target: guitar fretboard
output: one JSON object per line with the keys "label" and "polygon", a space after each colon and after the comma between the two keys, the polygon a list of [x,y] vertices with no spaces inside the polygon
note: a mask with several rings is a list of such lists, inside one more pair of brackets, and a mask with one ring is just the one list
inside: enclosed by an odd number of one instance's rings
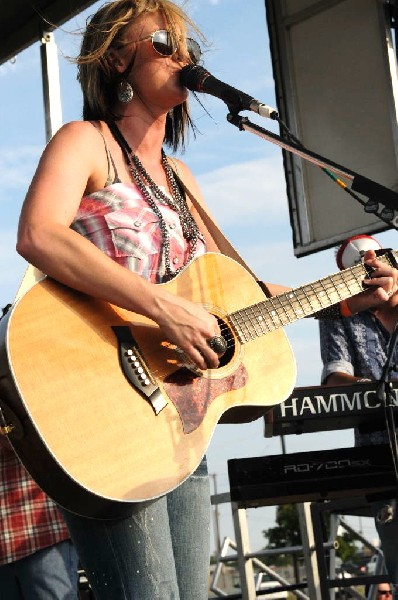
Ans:
{"label": "guitar fretboard", "polygon": [[[363,279],[367,277],[366,267],[361,263],[331,276],[328,276],[290,291],[237,311],[229,315],[230,321],[240,341],[244,343],[322,310],[363,291]],[[388,265],[393,264],[389,254],[377,258]],[[396,256],[395,252],[389,251]]]}

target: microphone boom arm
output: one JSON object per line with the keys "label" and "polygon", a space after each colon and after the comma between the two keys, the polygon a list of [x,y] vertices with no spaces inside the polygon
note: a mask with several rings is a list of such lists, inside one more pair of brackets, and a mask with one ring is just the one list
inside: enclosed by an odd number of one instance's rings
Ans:
{"label": "microphone boom arm", "polygon": [[[357,173],[322,156],[292,142],[289,142],[280,136],[265,129],[250,121],[247,117],[243,117],[234,111],[227,115],[227,120],[241,130],[248,131],[264,139],[269,141],[311,163],[321,168],[348,179],[351,183],[351,189],[360,193],[368,198],[368,202],[361,200],[356,194],[355,197],[364,207],[366,212],[373,213],[390,226],[398,230],[398,194],[392,190]],[[380,209],[379,203],[383,204],[385,208]]]}

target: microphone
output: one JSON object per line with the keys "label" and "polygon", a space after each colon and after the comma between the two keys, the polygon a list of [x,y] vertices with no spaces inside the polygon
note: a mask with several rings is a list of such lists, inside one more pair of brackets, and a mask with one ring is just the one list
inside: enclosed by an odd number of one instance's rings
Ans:
{"label": "microphone", "polygon": [[205,69],[198,65],[187,65],[180,70],[180,81],[183,86],[192,91],[210,94],[224,101],[231,112],[238,112],[242,110],[250,110],[264,117],[276,120],[279,116],[277,110],[262,103],[245,93],[217,79],[213,76]]}

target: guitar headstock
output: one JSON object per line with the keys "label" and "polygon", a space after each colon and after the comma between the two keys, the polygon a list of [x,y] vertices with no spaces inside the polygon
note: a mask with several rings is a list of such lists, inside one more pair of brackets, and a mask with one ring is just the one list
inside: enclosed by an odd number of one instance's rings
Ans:
{"label": "guitar headstock", "polygon": [[384,262],[386,262],[395,268],[398,268],[398,251],[394,251],[393,249],[389,248],[383,248],[375,251],[378,258],[382,260],[384,259]]}

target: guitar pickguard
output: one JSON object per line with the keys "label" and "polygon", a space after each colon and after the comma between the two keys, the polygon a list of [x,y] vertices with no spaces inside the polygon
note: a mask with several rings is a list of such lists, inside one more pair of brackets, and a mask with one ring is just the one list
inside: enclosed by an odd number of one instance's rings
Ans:
{"label": "guitar pickguard", "polygon": [[246,384],[248,379],[248,373],[243,364],[240,364],[237,370],[233,373],[221,379],[211,379],[198,376],[188,369],[184,368],[179,369],[165,378],[163,385],[168,396],[173,402],[180,416],[185,434],[193,432],[202,422],[205,418],[208,406],[213,402],[213,400],[228,390],[234,390],[243,388]]}

